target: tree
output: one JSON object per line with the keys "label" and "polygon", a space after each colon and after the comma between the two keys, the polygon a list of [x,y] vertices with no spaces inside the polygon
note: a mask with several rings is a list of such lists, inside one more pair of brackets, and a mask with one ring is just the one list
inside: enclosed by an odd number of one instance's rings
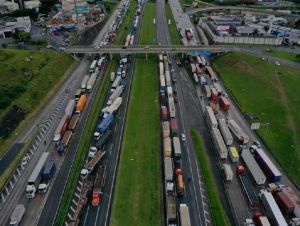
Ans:
{"label": "tree", "polygon": [[3,43],[1,44],[2,48],[7,48],[7,43]]}
{"label": "tree", "polygon": [[17,42],[27,42],[31,40],[31,34],[29,32],[21,31],[17,29],[16,29],[12,36],[15,40]]}

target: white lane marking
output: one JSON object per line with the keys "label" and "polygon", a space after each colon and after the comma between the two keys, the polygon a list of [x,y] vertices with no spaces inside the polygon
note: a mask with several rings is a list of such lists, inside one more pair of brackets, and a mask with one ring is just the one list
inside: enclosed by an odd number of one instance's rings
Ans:
{"label": "white lane marking", "polygon": [[84,220],[83,226],[84,225],[86,225],[86,222],[89,211],[90,207],[88,204],[88,206]]}

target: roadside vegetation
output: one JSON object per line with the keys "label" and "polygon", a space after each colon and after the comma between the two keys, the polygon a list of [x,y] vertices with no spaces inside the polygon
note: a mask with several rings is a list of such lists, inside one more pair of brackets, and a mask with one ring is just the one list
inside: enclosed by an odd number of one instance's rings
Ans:
{"label": "roadside vegetation", "polygon": [[156,31],[156,24],[153,23],[153,19],[156,18],[156,4],[154,3],[147,2],[144,9],[143,18],[143,22],[141,26],[141,34],[139,42],[142,45],[155,45],[157,44]]}
{"label": "roadside vegetation", "polygon": [[92,135],[96,126],[97,120],[105,101],[108,91],[110,84],[110,73],[115,70],[116,64],[116,60],[111,60],[108,64],[105,70],[106,70],[102,81],[96,95],[84,129],[84,131],[81,137],[79,147],[76,153],[68,180],[66,185],[60,205],[55,220],[54,225],[64,225],[64,221],[67,215],[74,194],[75,188],[77,184],[81,169],[82,169],[86,156],[92,137]]}
{"label": "roadside vegetation", "polygon": [[300,63],[300,54],[293,53],[281,51],[272,51],[270,52],[265,52],[265,54],[275,57],[281,58],[284,59],[298,63]]}
{"label": "roadside vegetation", "polygon": [[[257,57],[241,53],[230,53],[217,58],[213,65],[220,75],[229,90],[242,110],[248,112],[256,114],[260,117],[261,127],[257,132],[263,140],[282,167],[297,186],[300,186],[300,104],[299,100],[300,92],[300,73],[299,69],[283,66],[277,66],[270,62],[263,61]],[[268,127],[266,123],[270,123]]]}
{"label": "roadside vegetation", "polygon": [[214,177],[213,173],[212,173],[208,158],[203,150],[203,148],[200,136],[196,130],[195,129],[191,129],[191,133],[194,145],[198,159],[200,169],[203,176],[205,187],[206,185],[206,190],[208,194],[209,202],[213,217],[214,225],[230,226],[229,220],[225,212],[224,207],[222,204]]}
{"label": "roadside vegetation", "polygon": [[[172,11],[169,4],[167,2],[165,5],[166,16],[168,24],[171,40],[172,44],[175,45],[181,45],[182,43],[182,41],[179,33],[177,29],[176,23],[173,16]],[[171,23],[170,25],[169,23],[169,19]]]}
{"label": "roadside vegetation", "polygon": [[118,30],[117,36],[115,42],[115,44],[120,45],[124,44],[126,39],[127,35],[131,29],[132,20],[134,15],[137,8],[137,1],[131,1],[129,8],[124,18],[124,20],[120,27],[119,32]]}
{"label": "roadside vegetation", "polygon": [[125,130],[122,147],[114,197],[110,225],[114,226],[133,225],[140,226],[161,225],[160,189],[159,184],[160,180],[159,173],[160,135],[159,111],[157,86],[158,82],[156,58],[153,54],[147,61],[142,56],[136,59],[136,62],[131,94],[126,121]]}
{"label": "roadside vegetation", "polygon": [[0,50],[0,156],[5,152],[15,138],[30,121],[51,95],[57,90],[68,75],[73,67],[70,68],[74,61],[71,57],[61,53],[20,50]]}

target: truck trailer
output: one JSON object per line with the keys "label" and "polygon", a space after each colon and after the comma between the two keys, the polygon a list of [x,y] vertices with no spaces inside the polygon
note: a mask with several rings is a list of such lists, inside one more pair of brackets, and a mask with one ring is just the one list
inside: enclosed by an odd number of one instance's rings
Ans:
{"label": "truck trailer", "polygon": [[48,157],[49,153],[50,152],[44,152],[40,158],[34,169],[29,178],[27,182],[26,191],[26,197],[29,198],[34,198],[36,193],[38,189],[38,187],[42,179],[42,172],[44,168],[44,165]]}
{"label": "truck trailer", "polygon": [[66,130],[66,131],[59,144],[57,144],[57,153],[60,155],[62,155],[66,150],[70,142],[71,138],[73,134],[74,133],[70,130]]}
{"label": "truck trailer", "polygon": [[171,137],[170,136],[170,125],[169,121],[163,121],[162,124],[162,128],[163,138]]}
{"label": "truck trailer", "polygon": [[92,205],[94,206],[98,206],[100,202],[100,197],[102,186],[103,186],[106,175],[106,167],[105,165],[103,166],[99,166],[97,172],[94,182],[92,197]]}
{"label": "truck trailer", "polygon": [[70,117],[66,115],[64,115],[60,121],[55,131],[53,141],[55,142],[59,142],[61,139],[63,137],[68,125]]}
{"label": "truck trailer", "polygon": [[227,119],[227,124],[229,128],[231,131],[242,144],[247,144],[249,141],[249,137],[233,119],[229,119],[228,121]]}
{"label": "truck trailer", "polygon": [[94,136],[95,140],[98,140],[105,132],[110,126],[113,122],[114,118],[113,114],[109,114],[106,118],[101,121],[97,127],[94,133]]}
{"label": "truck trailer", "polygon": [[171,130],[172,136],[173,136],[177,135],[178,131],[178,126],[176,118],[172,118],[171,121],[170,126],[171,124]]}
{"label": "truck trailer", "polygon": [[167,216],[167,225],[174,225],[176,222],[176,205],[175,198],[174,194],[167,194],[166,198]]}
{"label": "truck trailer", "polygon": [[211,129],[217,129],[218,125],[218,123],[216,118],[211,107],[210,106],[206,106],[206,110],[205,114],[209,125]]}
{"label": "truck trailer", "polygon": [[73,113],[76,105],[76,103],[75,99],[70,99],[68,102],[68,103],[65,109],[65,115],[69,116],[70,118]]}
{"label": "truck trailer", "polygon": [[230,165],[229,164],[225,164],[224,162],[222,169],[223,168],[224,173],[225,177],[225,178],[227,181],[231,181],[233,178],[233,172]]}
{"label": "truck trailer", "polygon": [[81,83],[81,88],[82,92],[85,92],[86,90],[86,86],[89,79],[89,75],[86,75],[83,79]]}
{"label": "truck trailer", "polygon": [[231,146],[233,142],[233,138],[229,129],[226,123],[226,120],[224,119],[218,119],[218,123],[220,131],[224,140],[225,144],[229,146],[230,144]]}
{"label": "truck trailer", "polygon": [[25,213],[25,208],[23,204],[17,204],[11,216],[10,217],[10,221],[9,225],[12,226],[18,226],[20,223]]}
{"label": "truck trailer", "polygon": [[77,103],[76,108],[76,112],[77,114],[81,114],[81,112],[82,112],[87,101],[87,96],[85,95],[81,95],[81,96],[78,102]]}
{"label": "truck trailer", "polygon": [[70,120],[68,127],[68,129],[74,132],[77,125],[79,121],[79,115],[75,114],[77,115],[73,115]]}
{"label": "truck trailer", "polygon": [[94,85],[97,78],[96,74],[92,74],[89,79],[87,83],[86,89],[88,93],[89,91],[89,94],[92,90]]}
{"label": "truck trailer", "polygon": [[180,140],[179,138],[175,136],[174,138],[173,136],[173,142],[174,156],[175,160],[180,160],[181,158],[182,153],[181,149]]}
{"label": "truck trailer", "polygon": [[165,180],[166,192],[169,193],[173,193],[174,191],[174,175],[173,166],[173,162],[171,157],[164,157],[164,172]]}
{"label": "truck trailer", "polygon": [[45,165],[44,169],[42,173],[42,180],[40,184],[39,185],[38,189],[39,193],[45,194],[47,191],[50,183],[56,171],[56,167],[55,162],[54,160],[49,160]]}
{"label": "truck trailer", "polygon": [[164,144],[163,142],[164,146],[163,144],[164,152],[164,157],[171,157],[172,155],[171,141],[170,137],[166,137],[165,139],[164,137]]}
{"label": "truck trailer", "polygon": [[228,151],[226,146],[224,142],[220,132],[219,129],[214,128],[213,127],[212,132],[214,139],[218,152],[220,158],[222,159],[226,159],[228,154]]}
{"label": "truck trailer", "polygon": [[124,86],[122,85],[120,86],[118,86],[115,90],[110,96],[108,100],[107,105],[109,106],[118,98],[116,97],[120,97],[122,94],[124,90]]}
{"label": "truck trailer", "polygon": [[187,205],[185,204],[180,204],[179,212],[180,216],[180,220],[181,226],[191,226],[190,216],[189,213],[189,209]]}

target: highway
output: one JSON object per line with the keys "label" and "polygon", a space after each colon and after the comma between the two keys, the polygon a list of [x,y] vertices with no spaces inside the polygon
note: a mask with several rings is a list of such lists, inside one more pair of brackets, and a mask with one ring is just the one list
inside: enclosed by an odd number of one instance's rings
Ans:
{"label": "highway", "polygon": [[196,8],[188,11],[185,13],[189,15],[191,14],[199,12],[207,12],[227,10],[239,10],[245,12],[251,12],[256,14],[265,15],[273,15],[286,17],[292,19],[299,19],[299,15],[295,14],[290,14],[288,13],[271,10],[257,9],[248,7],[232,6],[214,6],[212,7],[208,7]]}

